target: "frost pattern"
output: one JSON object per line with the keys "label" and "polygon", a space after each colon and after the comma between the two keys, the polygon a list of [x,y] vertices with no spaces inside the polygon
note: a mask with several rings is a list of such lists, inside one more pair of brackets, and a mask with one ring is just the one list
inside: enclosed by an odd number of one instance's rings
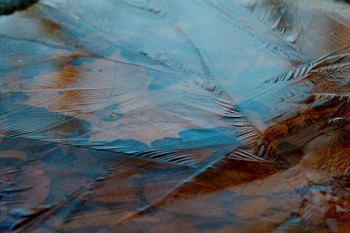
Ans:
{"label": "frost pattern", "polygon": [[162,0],[78,0],[42,0],[27,10],[0,17],[0,161],[0,232],[33,232],[165,232],[181,230],[192,232],[214,231],[281,232],[295,230],[345,232],[349,217],[348,187],[350,166],[349,162],[350,72],[350,9],[346,3],[338,1],[249,0],[245,1],[197,0],[166,1]]}

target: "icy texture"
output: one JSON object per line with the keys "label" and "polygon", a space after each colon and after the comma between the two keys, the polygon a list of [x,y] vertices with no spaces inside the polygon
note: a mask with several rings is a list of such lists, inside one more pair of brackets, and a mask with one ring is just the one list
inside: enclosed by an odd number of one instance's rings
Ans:
{"label": "icy texture", "polygon": [[287,232],[293,229],[299,232],[346,232],[350,227],[350,137],[350,5],[341,1],[253,0],[175,0],[42,0],[27,10],[0,17],[0,232],[39,232],[240,232]]}

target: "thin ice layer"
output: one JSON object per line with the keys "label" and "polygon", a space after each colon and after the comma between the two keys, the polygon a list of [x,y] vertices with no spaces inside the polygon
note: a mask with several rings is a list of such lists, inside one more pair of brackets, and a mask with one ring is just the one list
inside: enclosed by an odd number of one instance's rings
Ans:
{"label": "thin ice layer", "polygon": [[[1,85],[1,93],[3,117],[1,121],[2,132],[17,137],[83,146],[97,149],[127,153],[131,156],[137,156],[183,164],[193,165],[209,158],[214,152],[203,153],[204,148],[222,154],[230,154],[232,158],[257,161],[275,160],[274,152],[267,152],[271,146],[262,142],[258,130],[241,114],[234,101],[217,80],[215,68],[211,66],[208,55],[192,38],[192,33],[195,39],[198,33],[181,24],[181,19],[187,20],[186,12],[161,2],[151,6],[151,10],[141,8],[130,2],[101,2],[97,9],[92,3],[56,2],[45,1],[26,12],[6,18],[1,23],[5,30],[1,37],[3,42],[2,53],[7,58],[2,69],[3,77]],[[95,10],[106,10],[106,17],[102,19],[93,19]],[[209,6],[205,3],[200,3],[198,15]],[[11,24],[16,25],[15,29],[7,27]]]}
{"label": "thin ice layer", "polygon": [[4,137],[0,145],[0,228],[4,231],[45,231],[82,232],[111,231],[186,232],[246,230],[263,232],[297,230],[342,232],[347,227],[350,207],[348,200],[349,174],[349,52],[349,9],[345,3],[329,1],[160,1],[76,1],[46,0],[24,12],[0,18],[0,56],[4,59],[0,65],[0,127]]}

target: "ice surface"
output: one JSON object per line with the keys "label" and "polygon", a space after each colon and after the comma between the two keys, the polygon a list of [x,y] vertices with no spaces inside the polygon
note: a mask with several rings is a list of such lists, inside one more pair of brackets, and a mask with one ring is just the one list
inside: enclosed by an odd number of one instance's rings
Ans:
{"label": "ice surface", "polygon": [[24,11],[0,16],[0,232],[41,232],[288,232],[293,229],[299,232],[346,232],[350,227],[350,177],[350,139],[350,5],[342,1],[242,0],[225,1],[221,0],[42,0]]}

